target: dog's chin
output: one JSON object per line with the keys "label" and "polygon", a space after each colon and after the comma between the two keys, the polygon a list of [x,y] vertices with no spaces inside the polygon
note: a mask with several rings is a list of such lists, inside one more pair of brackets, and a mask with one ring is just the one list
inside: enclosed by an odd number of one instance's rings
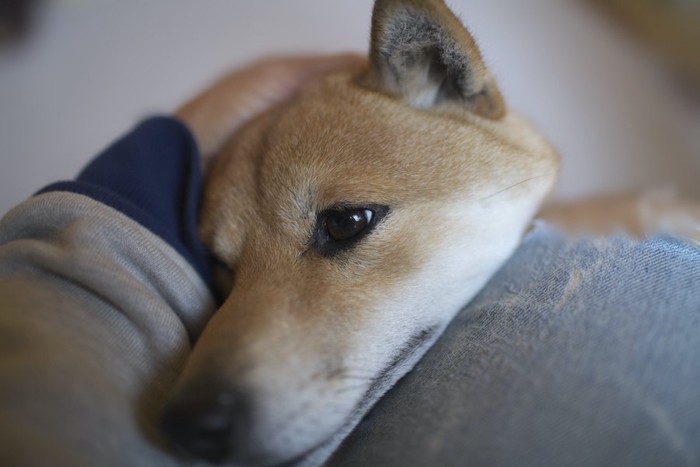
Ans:
{"label": "dog's chin", "polygon": [[227,454],[217,458],[210,457],[205,459],[214,464],[273,467],[290,467],[309,464],[309,459],[324,461],[357,424],[378,399],[411,368],[439,334],[440,326],[430,326],[413,334],[403,346],[389,358],[385,365],[366,385],[353,387],[352,390],[344,390],[342,402],[331,394],[310,404],[304,404],[297,410],[290,412],[288,416],[255,427],[255,423],[242,433],[239,431],[237,439],[230,438],[229,443],[219,451]]}
{"label": "dog's chin", "polygon": [[268,465],[271,467],[296,467],[303,464],[305,460],[309,458],[314,453],[322,449],[327,445],[331,444],[336,436],[341,430],[339,429],[338,431],[328,436],[314,445],[284,461],[274,464],[261,464],[264,465]]}
{"label": "dog's chin", "polygon": [[288,455],[283,461],[278,457],[259,457],[254,465],[260,465],[272,467],[293,467],[304,464],[312,456],[325,460],[360,421],[381,396],[387,392],[394,384],[410,370],[440,334],[442,327],[438,325],[432,325],[414,333],[405,344],[394,354],[389,362],[381,369],[364,390],[359,389],[357,393],[357,401],[351,407],[342,421],[332,430],[319,437],[314,441],[307,440],[308,447],[299,449],[296,454]]}

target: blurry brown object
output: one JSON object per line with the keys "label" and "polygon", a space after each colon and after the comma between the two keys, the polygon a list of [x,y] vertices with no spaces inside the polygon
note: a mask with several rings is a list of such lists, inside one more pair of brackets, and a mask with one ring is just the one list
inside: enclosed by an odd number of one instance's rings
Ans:
{"label": "blurry brown object", "polygon": [[593,199],[553,205],[543,208],[538,216],[568,233],[577,234],[590,234],[604,236],[621,233],[636,238],[643,238],[660,234],[668,234],[684,238],[700,246],[700,202],[680,196],[672,190],[657,190],[644,193],[601,197]]}
{"label": "blurry brown object", "polygon": [[0,0],[0,44],[19,39],[29,30],[30,25],[34,8],[37,2],[34,0]]}
{"label": "blurry brown object", "polygon": [[646,44],[670,67],[683,86],[688,88],[696,98],[700,98],[700,0],[586,0],[595,4],[613,16],[618,22]]}

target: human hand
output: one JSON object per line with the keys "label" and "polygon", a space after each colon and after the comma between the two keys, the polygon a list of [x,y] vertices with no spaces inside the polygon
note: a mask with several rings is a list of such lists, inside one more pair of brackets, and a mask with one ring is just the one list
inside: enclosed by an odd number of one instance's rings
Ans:
{"label": "human hand", "polygon": [[344,54],[329,56],[302,56],[274,57],[261,60],[241,69],[229,73],[178,109],[174,114],[187,124],[193,133],[203,157],[210,156],[220,149],[231,134],[256,115],[294,95],[308,80],[327,72],[361,65],[365,63],[365,59],[355,54]]}

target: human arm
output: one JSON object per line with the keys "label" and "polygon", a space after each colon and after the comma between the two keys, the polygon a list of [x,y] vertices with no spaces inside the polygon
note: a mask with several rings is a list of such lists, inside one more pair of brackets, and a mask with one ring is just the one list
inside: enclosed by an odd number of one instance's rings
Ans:
{"label": "human arm", "polygon": [[[188,355],[192,342],[215,309],[207,257],[197,238],[197,207],[201,188],[199,146],[216,147],[250,116],[290,96],[313,73],[305,68],[311,59],[318,73],[343,63],[341,58],[307,58],[272,61],[229,75],[217,84],[221,92],[206,92],[175,112],[178,119],[160,118],[148,120],[105,151],[83,171],[76,181],[54,184],[10,212],[0,222],[0,457],[4,465],[29,466],[133,465],[168,466],[178,462],[164,451],[155,423],[163,400]],[[251,101],[250,94],[258,92],[259,97]],[[278,85],[276,93],[266,90]]]}

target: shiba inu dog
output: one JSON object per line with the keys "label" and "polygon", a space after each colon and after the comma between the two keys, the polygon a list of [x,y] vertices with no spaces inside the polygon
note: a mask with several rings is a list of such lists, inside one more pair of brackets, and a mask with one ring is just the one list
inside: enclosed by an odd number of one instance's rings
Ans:
{"label": "shiba inu dog", "polygon": [[379,397],[412,368],[450,322],[513,252],[529,222],[555,183],[559,157],[535,130],[509,111],[471,36],[441,0],[377,0],[374,8],[370,54],[367,65],[328,74],[307,84],[291,102],[281,105],[252,120],[232,138],[210,167],[200,229],[207,246],[236,274],[230,293],[199,339],[164,416],[163,427],[170,440],[198,459],[240,465],[276,465],[299,461],[317,465],[358,422]]}

